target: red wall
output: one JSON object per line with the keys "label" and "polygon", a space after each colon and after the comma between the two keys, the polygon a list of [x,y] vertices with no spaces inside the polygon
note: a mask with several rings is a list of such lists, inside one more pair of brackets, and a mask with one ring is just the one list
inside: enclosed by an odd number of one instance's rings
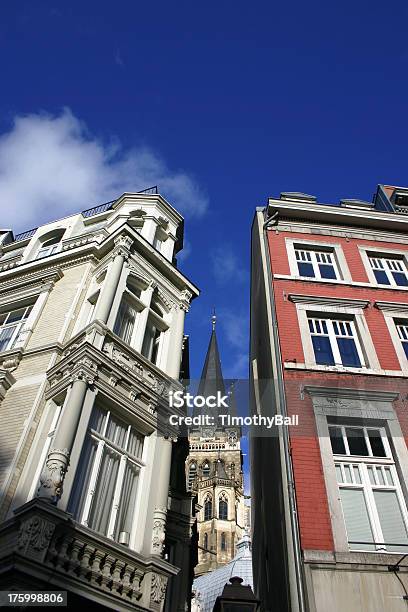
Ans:
{"label": "red wall", "polygon": [[[299,413],[299,427],[291,429],[291,450],[293,462],[302,549],[333,550],[333,539],[322,465],[311,398],[302,392],[302,387],[306,384],[322,386],[338,386],[399,391],[402,398],[408,397],[408,381],[403,377],[390,377],[310,371],[284,370],[288,411],[290,415]],[[377,301],[408,303],[408,292],[399,290],[371,288],[329,283],[273,278],[282,357],[283,361],[303,363],[304,358],[295,304],[288,300],[289,293],[344,298],[364,299],[370,302],[364,312],[381,367],[385,370],[401,370],[382,312],[373,305]],[[408,245],[371,241],[352,238],[348,239],[323,235],[317,235],[270,230],[268,234],[272,269],[273,274],[290,274],[285,238],[296,238],[304,240],[332,242],[341,246],[354,282],[369,282],[357,245],[387,248],[394,250],[408,250]],[[393,403],[404,435],[408,442],[408,407],[403,400]]]}

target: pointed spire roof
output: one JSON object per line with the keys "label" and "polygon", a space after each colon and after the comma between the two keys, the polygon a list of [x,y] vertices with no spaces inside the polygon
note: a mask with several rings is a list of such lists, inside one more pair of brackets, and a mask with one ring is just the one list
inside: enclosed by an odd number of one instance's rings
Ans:
{"label": "pointed spire roof", "polygon": [[221,363],[216,333],[216,317],[215,310],[212,319],[212,331],[208,348],[202,372],[198,390],[198,394],[203,396],[216,395],[217,391],[225,395],[225,385],[221,367]]}

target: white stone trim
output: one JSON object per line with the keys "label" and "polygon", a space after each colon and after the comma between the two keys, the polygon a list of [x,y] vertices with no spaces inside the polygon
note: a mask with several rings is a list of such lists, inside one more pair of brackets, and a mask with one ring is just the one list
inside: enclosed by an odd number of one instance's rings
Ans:
{"label": "white stone trim", "polygon": [[[326,315],[332,314],[336,316],[343,315],[349,316],[353,319],[360,344],[364,355],[366,366],[361,368],[357,368],[341,367],[335,366],[336,372],[341,370],[365,373],[366,368],[377,371],[381,370],[380,364],[377,357],[375,349],[363,311],[363,309],[368,302],[364,300],[345,300],[333,298],[328,298],[316,296],[303,296],[291,294],[288,298],[295,303],[298,317],[300,332],[306,367],[313,368],[319,367],[316,363],[308,322],[308,310]],[[326,366],[331,368],[334,366]]]}
{"label": "white stone trim", "polygon": [[331,519],[334,542],[336,552],[349,552],[346,530],[338,490],[334,459],[331,447],[328,426],[328,417],[336,417],[346,423],[349,418],[357,418],[375,421],[374,426],[381,420],[388,431],[393,447],[393,458],[397,467],[401,487],[406,503],[407,497],[408,473],[408,452],[400,425],[391,402],[398,397],[398,393],[360,389],[336,388],[305,386],[303,390],[311,396],[320,448],[322,462]]}
{"label": "white stone trim", "polygon": [[[333,254],[336,272],[340,275],[340,278],[335,280],[350,282],[352,279],[342,247],[339,243],[321,241],[290,238],[285,238],[286,247],[289,263],[291,275],[292,277],[301,278],[308,278],[308,281],[317,279],[315,278],[303,277],[299,275],[295,252],[295,245],[299,245],[311,250],[330,250]],[[317,278],[318,280],[324,281],[325,279]]]}
{"label": "white stone trim", "polygon": [[381,257],[388,255],[392,258],[393,257],[402,258],[404,262],[407,271],[408,273],[408,251],[404,250],[389,249],[389,248],[374,246],[376,247],[371,247],[364,245],[358,245],[358,249],[365,269],[370,282],[374,286],[382,288],[395,289],[406,291],[408,291],[408,287],[402,287],[394,285],[386,285],[378,283],[376,279],[370,263],[368,253],[379,253]]}

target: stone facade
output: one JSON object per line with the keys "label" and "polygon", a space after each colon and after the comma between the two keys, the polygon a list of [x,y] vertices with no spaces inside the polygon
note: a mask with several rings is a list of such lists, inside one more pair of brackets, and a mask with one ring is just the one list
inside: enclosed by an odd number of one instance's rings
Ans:
{"label": "stone facade", "polygon": [[[182,218],[160,194],[125,194],[113,202],[15,236],[10,232],[3,237],[0,256],[0,484],[0,546],[3,571],[0,575],[2,588],[21,583],[40,588],[43,580],[57,589],[64,587],[85,605],[97,604],[114,609],[183,611],[189,607],[191,579],[188,565],[192,548],[191,494],[171,477],[172,457],[186,453],[172,428],[168,426],[168,392],[181,386],[178,381],[182,356],[184,317],[198,291],[175,266],[175,255],[182,246]],[[165,596],[171,586],[172,596]]]}

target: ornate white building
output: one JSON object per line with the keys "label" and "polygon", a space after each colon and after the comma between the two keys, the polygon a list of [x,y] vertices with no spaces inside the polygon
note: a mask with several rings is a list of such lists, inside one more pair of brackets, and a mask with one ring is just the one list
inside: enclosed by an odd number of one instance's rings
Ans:
{"label": "ornate white building", "polygon": [[[246,513],[244,501],[242,462],[242,453],[240,445],[240,429],[236,427],[220,427],[218,422],[218,427],[204,426],[193,427],[190,431],[189,440],[189,455],[186,461],[186,472],[187,486],[197,497],[198,564],[195,569],[196,576],[212,571],[224,565],[233,559],[235,555],[237,542],[241,539],[246,525]],[[212,332],[197,394],[206,397],[217,394],[226,395],[225,383],[223,378],[216,334],[214,315]],[[229,412],[235,415],[233,394],[230,390]],[[201,413],[201,409],[195,409],[195,417]],[[211,415],[217,418],[217,410]]]}
{"label": "ornate white building", "polygon": [[182,470],[186,453],[168,424],[168,391],[179,386],[185,315],[198,290],[176,267],[175,254],[182,248],[183,218],[163,197],[152,191],[124,194],[114,201],[50,223],[16,236],[10,231],[2,231],[0,261],[0,516],[0,589],[67,589],[69,604],[93,609],[183,611],[189,608],[191,580],[191,498],[171,461],[176,454]]}

